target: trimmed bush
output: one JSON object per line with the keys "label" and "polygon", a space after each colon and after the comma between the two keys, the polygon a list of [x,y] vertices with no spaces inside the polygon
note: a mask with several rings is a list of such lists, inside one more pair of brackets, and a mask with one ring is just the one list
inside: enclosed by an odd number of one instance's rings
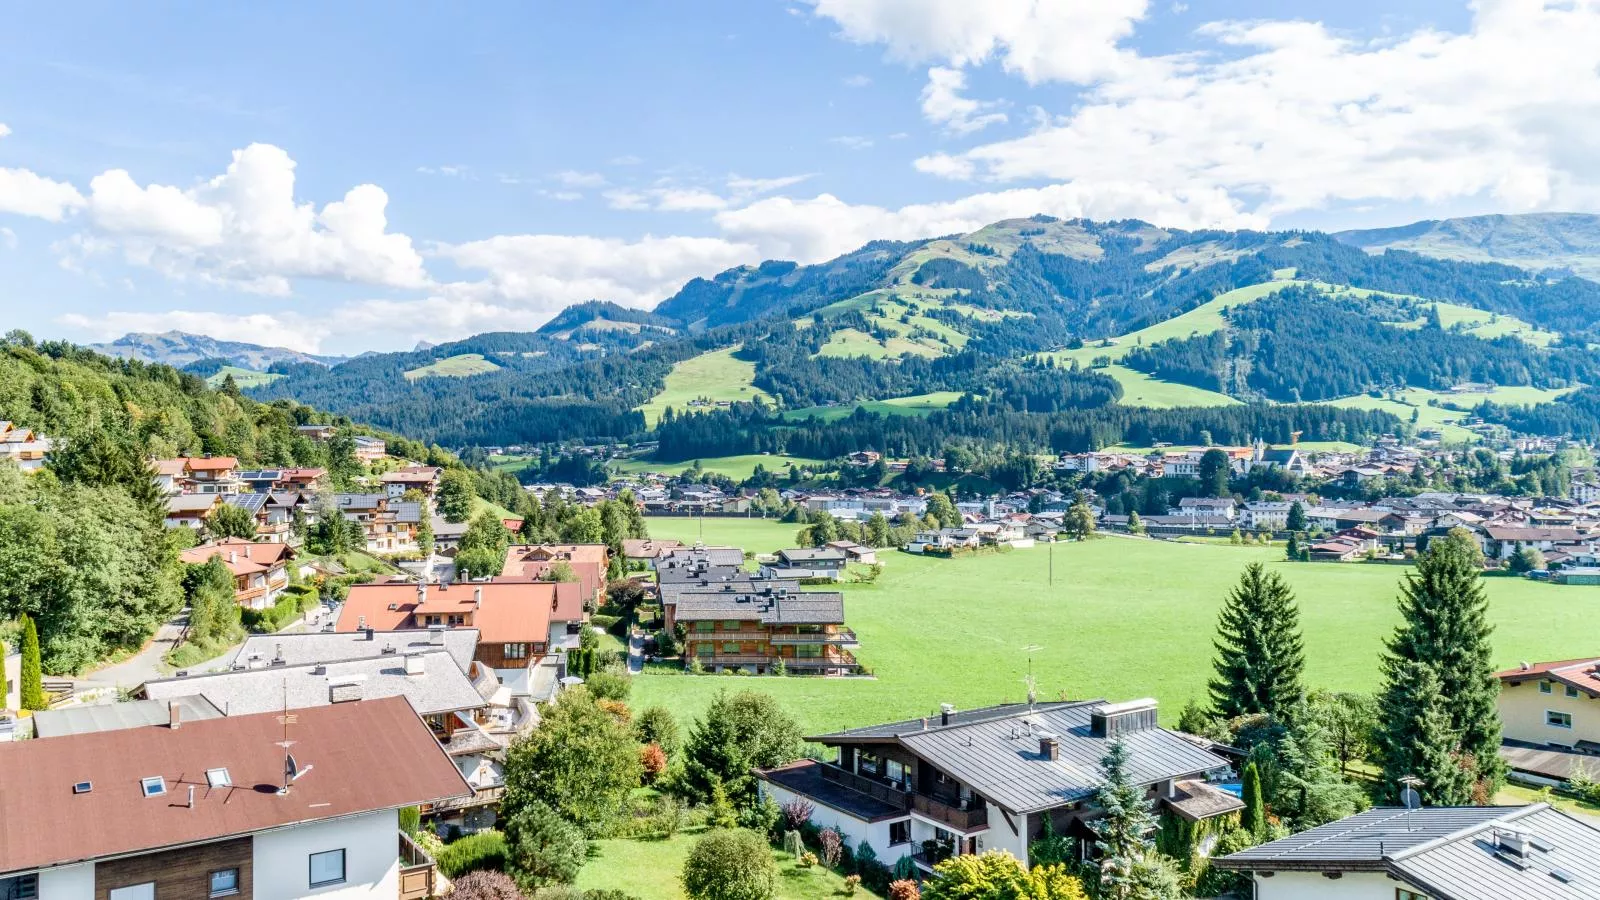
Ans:
{"label": "trimmed bush", "polygon": [[471,871],[502,871],[506,868],[507,846],[504,834],[495,830],[486,830],[460,839],[446,845],[436,859],[441,872],[452,879]]}
{"label": "trimmed bush", "polygon": [[685,893],[692,900],[770,900],[776,893],[777,871],[769,848],[765,840],[754,832],[740,829],[712,831],[695,844],[685,862],[681,878]]}

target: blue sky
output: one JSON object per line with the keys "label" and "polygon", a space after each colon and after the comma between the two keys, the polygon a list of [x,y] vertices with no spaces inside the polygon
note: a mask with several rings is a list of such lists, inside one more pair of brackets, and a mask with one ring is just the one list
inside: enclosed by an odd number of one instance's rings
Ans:
{"label": "blue sky", "polygon": [[967,0],[816,0],[593,3],[165,5],[10,4],[0,36],[0,268],[8,326],[89,342],[133,330],[180,329],[332,353],[393,349],[490,330],[534,328],[565,304],[592,297],[648,307],[691,277],[770,257],[822,260],[873,238],[909,238],[967,230],[1009,215],[1139,217],[1172,227],[1359,227],[1454,214],[1597,208],[1595,150],[1600,149],[1600,13],[1590,0],[1407,4],[1403,11],[1374,3]]}

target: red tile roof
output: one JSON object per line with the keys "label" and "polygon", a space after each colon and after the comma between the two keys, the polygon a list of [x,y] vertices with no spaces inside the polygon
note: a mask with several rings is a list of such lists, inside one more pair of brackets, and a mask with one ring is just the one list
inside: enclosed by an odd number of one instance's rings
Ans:
{"label": "red tile roof", "polygon": [[547,545],[514,545],[508,548],[501,576],[536,579],[542,576],[558,561],[566,561],[580,581],[586,597],[598,598],[600,590],[604,590],[609,549],[603,544]]}
{"label": "red tile roof", "polygon": [[[423,627],[413,614],[459,615],[465,619],[463,625],[479,629],[481,643],[546,642],[552,621],[580,621],[583,597],[580,584],[497,578],[488,582],[460,583],[446,587],[430,583],[420,610],[418,584],[399,583],[352,585],[338,617],[337,632],[356,632],[364,620],[366,626],[383,632]],[[482,607],[475,602],[481,591]]]}
{"label": "red tile roof", "polygon": [[[276,794],[284,771],[283,726],[275,713],[186,722],[176,729],[158,725],[0,744],[0,874],[244,835],[272,828],[471,795],[471,789],[406,699],[395,697],[298,710],[290,731],[294,757],[305,772],[286,796]],[[139,781],[155,775],[166,779],[166,794],[144,797]],[[226,767],[233,787],[208,787],[206,770]],[[88,793],[73,794],[74,783],[91,782]],[[193,808],[188,807],[188,787],[195,788]]]}
{"label": "red tile roof", "polygon": [[203,564],[214,556],[221,556],[223,561],[235,576],[270,570],[293,557],[293,551],[288,545],[280,543],[260,543],[238,538],[230,538],[203,545],[183,551],[180,555],[181,561],[192,564]]}
{"label": "red tile roof", "polygon": [[1503,682],[1518,683],[1525,680],[1537,679],[1547,679],[1585,691],[1592,697],[1600,697],[1600,657],[1529,663],[1526,668],[1520,666],[1495,673],[1497,678]]}
{"label": "red tile roof", "polygon": [[192,457],[186,459],[187,466],[190,470],[209,471],[222,471],[237,468],[239,463],[236,457]]}

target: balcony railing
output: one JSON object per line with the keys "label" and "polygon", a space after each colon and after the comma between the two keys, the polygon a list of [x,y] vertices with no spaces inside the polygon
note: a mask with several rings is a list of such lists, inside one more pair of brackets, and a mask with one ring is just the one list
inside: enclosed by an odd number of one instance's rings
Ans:
{"label": "balcony railing", "polygon": [[777,645],[812,644],[820,644],[844,646],[854,646],[859,643],[853,630],[841,628],[833,632],[797,633],[774,633],[767,637],[770,643]]}
{"label": "balcony railing", "polygon": [[836,765],[824,763],[819,769],[823,779],[866,795],[898,809],[912,811],[964,833],[983,830],[987,827],[987,808],[964,808],[930,796],[908,792],[891,783],[851,772]]}
{"label": "balcony railing", "polygon": [[435,888],[435,861],[404,832],[399,832],[398,856],[399,860],[398,900],[421,900],[433,896]]}
{"label": "balcony railing", "polygon": [[706,640],[752,642],[764,642],[768,640],[769,634],[763,631],[690,631],[685,638],[689,641]]}
{"label": "balcony railing", "polygon": [[910,810],[912,801],[911,795],[905,791],[884,781],[860,775],[831,764],[824,764],[819,768],[823,779],[850,789],[902,810]]}
{"label": "balcony railing", "polygon": [[942,823],[957,831],[967,833],[987,829],[987,810],[982,807],[964,809],[929,796],[918,794],[912,794],[912,809],[919,814]]}

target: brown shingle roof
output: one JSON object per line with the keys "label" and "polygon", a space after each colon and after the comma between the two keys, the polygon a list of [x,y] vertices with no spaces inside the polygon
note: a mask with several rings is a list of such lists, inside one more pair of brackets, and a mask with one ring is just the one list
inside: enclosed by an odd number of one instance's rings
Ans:
{"label": "brown shingle roof", "polygon": [[221,556],[224,563],[235,576],[270,570],[293,556],[293,550],[285,543],[259,543],[237,538],[230,538],[199,546],[182,552],[179,557],[184,563],[203,564],[214,556]]}
{"label": "brown shingle roof", "polygon": [[[248,834],[271,828],[470,795],[471,789],[404,697],[297,710],[298,721],[289,727],[294,756],[302,768],[313,766],[284,797],[277,794],[284,770],[283,727],[274,713],[186,722],[177,730],[160,725],[10,743],[0,746],[0,874]],[[165,795],[143,797],[139,780],[160,775],[167,782]],[[206,770],[226,767],[232,788],[208,788]],[[74,783],[92,782],[88,793],[73,794]],[[194,808],[187,807],[188,786],[195,786]]]}

